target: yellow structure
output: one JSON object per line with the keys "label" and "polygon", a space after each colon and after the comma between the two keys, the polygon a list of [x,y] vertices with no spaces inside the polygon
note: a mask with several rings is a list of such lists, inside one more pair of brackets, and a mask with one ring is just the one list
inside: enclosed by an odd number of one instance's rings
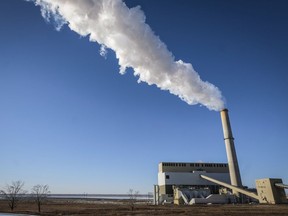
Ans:
{"label": "yellow structure", "polygon": [[260,179],[256,180],[256,185],[258,196],[259,203],[278,204],[288,203],[287,202],[286,196],[284,188],[280,186],[284,183],[282,183],[282,179],[277,179],[268,178],[264,179]]}

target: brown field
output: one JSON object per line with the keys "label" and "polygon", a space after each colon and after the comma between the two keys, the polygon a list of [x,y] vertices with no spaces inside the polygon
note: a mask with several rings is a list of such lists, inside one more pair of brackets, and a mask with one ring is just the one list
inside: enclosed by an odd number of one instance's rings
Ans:
{"label": "brown field", "polygon": [[[41,215],[79,215],[83,216],[88,215],[111,216],[113,215],[122,216],[147,216],[145,215],[154,216],[175,216],[173,215],[182,216],[205,216],[207,215],[220,216],[271,216],[275,215],[288,216],[288,205],[214,205],[204,205],[182,206],[169,205],[161,206],[154,206],[145,202],[137,203],[134,210],[132,211],[128,201],[90,200],[66,200],[61,199],[57,200],[49,200],[43,205]],[[13,213],[31,214],[37,215],[37,208],[36,204],[30,201],[20,202]],[[11,212],[6,201],[0,200],[0,212],[11,213]]]}

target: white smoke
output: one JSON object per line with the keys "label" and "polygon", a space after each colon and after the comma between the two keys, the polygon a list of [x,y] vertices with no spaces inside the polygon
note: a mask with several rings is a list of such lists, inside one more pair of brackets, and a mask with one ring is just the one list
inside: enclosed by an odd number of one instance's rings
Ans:
{"label": "white smoke", "polygon": [[106,58],[107,48],[114,50],[119,61],[121,75],[125,73],[126,68],[130,67],[134,69],[134,75],[139,77],[138,82],[145,82],[149,85],[155,85],[163,90],[167,90],[172,94],[176,95],[189,104],[192,105],[200,103],[209,109],[218,111],[224,108],[223,98],[219,89],[209,82],[204,82],[193,68],[191,64],[179,60],[175,61],[174,56],[168,50],[165,44],[159,39],[145,22],[145,16],[139,6],[129,9],[122,0],[31,0],[37,5],[41,7],[41,15],[48,21],[54,20],[56,24],[56,29],[60,29],[63,24],[68,24],[69,28],[82,36],[89,36],[90,41],[97,42],[101,45],[100,54]]}

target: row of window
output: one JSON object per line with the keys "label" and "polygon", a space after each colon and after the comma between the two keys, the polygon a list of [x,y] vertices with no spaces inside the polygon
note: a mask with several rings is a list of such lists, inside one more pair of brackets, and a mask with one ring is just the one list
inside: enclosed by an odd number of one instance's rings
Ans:
{"label": "row of window", "polygon": [[163,163],[163,166],[176,166],[179,167],[177,166],[182,167],[186,167],[186,163]]}
{"label": "row of window", "polygon": [[[226,164],[204,164],[204,167],[228,167],[228,165]],[[202,165],[203,167],[203,164]]]}
{"label": "row of window", "polygon": [[[228,167],[228,165],[226,164],[218,164],[212,163],[214,164],[198,163],[189,163],[190,167]],[[167,166],[182,167],[186,167],[186,163],[163,163],[163,166]]]}

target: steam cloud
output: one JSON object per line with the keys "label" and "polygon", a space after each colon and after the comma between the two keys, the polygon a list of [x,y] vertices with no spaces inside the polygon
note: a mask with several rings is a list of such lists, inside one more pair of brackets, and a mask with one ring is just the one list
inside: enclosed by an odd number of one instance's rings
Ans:
{"label": "steam cloud", "polygon": [[208,109],[218,111],[224,108],[223,98],[219,89],[209,82],[204,82],[193,68],[191,64],[183,62],[182,60],[175,61],[174,56],[168,50],[166,46],[145,22],[145,16],[139,6],[129,9],[122,0],[31,0],[38,6],[40,6],[42,16],[48,21],[55,21],[57,31],[65,24],[68,24],[69,28],[82,36],[89,36],[90,41],[101,43],[100,54],[106,56],[107,48],[114,50],[119,61],[121,75],[125,73],[126,68],[130,67],[134,69],[134,75],[139,77],[138,82],[147,82],[150,86],[154,84],[162,90],[167,90],[171,93],[179,97],[190,105],[199,104],[205,105]]}

